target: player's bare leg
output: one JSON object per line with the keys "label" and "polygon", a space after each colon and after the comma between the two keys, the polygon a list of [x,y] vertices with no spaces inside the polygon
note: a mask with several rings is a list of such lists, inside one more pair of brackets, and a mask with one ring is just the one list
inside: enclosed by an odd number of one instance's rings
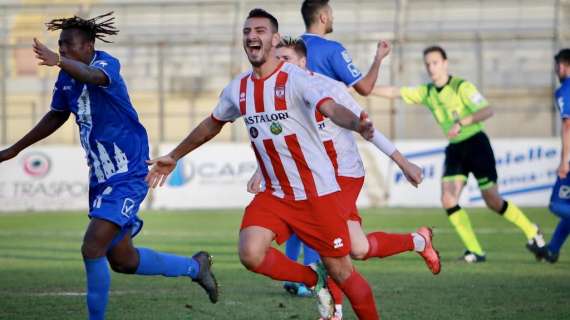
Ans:
{"label": "player's bare leg", "polygon": [[537,258],[543,253],[546,244],[542,233],[536,224],[532,223],[514,203],[504,200],[499,193],[497,185],[492,185],[491,187],[481,190],[482,195],[488,208],[501,215],[507,220],[515,225],[522,230],[526,237],[528,242],[526,246]]}
{"label": "player's bare leg", "polygon": [[459,199],[465,184],[465,177],[460,176],[455,179],[449,179],[445,177],[443,182],[442,180],[442,191],[441,202],[443,207],[446,211],[450,222],[453,226],[467,249],[463,258],[470,263],[485,261],[485,254],[480,245],[474,232],[473,231],[469,217],[464,209],[459,206]]}

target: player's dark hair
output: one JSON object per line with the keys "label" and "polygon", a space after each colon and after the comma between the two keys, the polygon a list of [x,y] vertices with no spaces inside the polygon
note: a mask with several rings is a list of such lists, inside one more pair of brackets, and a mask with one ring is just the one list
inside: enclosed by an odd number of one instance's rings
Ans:
{"label": "player's dark hair", "polygon": [[308,28],[317,21],[319,11],[324,7],[328,5],[329,0],[304,0],[301,7],[301,12],[306,28]]}
{"label": "player's dark hair", "polygon": [[279,28],[278,22],[276,18],[271,14],[265,10],[260,8],[255,8],[250,11],[247,17],[247,19],[254,18],[265,18],[269,20],[272,26],[275,33],[278,32]]}
{"label": "player's dark hair", "polygon": [[115,35],[120,31],[114,27],[114,17],[112,17],[113,11],[90,19],[84,19],[80,17],[74,16],[70,18],[66,18],[54,19],[47,23],[46,24],[48,31],[64,30],[71,29],[76,29],[82,32],[88,41],[95,41],[95,38],[107,43],[112,42],[105,39],[106,36],[111,35]]}
{"label": "player's dark hair", "polygon": [[427,54],[434,52],[439,52],[444,60],[447,60],[447,54],[445,50],[440,46],[431,46],[424,49],[423,54],[424,58]]}
{"label": "player's dark hair", "polygon": [[276,48],[280,48],[284,47],[293,49],[300,57],[306,57],[307,55],[307,50],[306,46],[304,42],[301,38],[297,38],[288,36],[282,38],[279,44],[278,44]]}
{"label": "player's dark hair", "polygon": [[570,48],[564,48],[566,49],[561,49],[554,57],[556,63],[563,63],[569,65],[570,65]]}

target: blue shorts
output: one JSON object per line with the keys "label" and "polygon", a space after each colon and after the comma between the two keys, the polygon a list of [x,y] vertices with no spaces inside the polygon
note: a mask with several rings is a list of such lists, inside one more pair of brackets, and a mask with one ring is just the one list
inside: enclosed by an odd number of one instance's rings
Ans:
{"label": "blue shorts", "polygon": [[552,191],[549,208],[553,213],[561,218],[570,219],[570,175],[565,178],[561,179],[558,177]]}
{"label": "blue shorts", "polygon": [[89,189],[89,218],[96,218],[108,221],[116,225],[120,228],[120,232],[112,241],[110,248],[116,245],[129,232],[133,238],[139,233],[143,226],[143,222],[138,216],[140,205],[146,196],[148,191],[148,187],[143,177],[101,184]]}

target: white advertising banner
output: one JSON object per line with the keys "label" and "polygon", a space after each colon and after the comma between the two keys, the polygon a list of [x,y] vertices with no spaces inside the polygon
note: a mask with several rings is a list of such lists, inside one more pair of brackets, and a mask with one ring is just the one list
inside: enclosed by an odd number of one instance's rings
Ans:
{"label": "white advertising banner", "polygon": [[[16,211],[85,210],[88,206],[88,170],[82,149],[77,146],[38,146],[24,151],[15,158],[0,165],[0,211]],[[254,197],[246,191],[246,183],[257,167],[254,155],[248,143],[211,143],[200,148],[181,160],[164,187],[155,190],[150,202],[153,209],[244,208]],[[397,141],[397,148],[413,162],[421,166],[424,171],[424,182],[416,189],[410,185],[397,167],[370,143],[361,143],[360,148],[367,174],[365,185],[358,201],[359,208],[373,206],[440,207],[441,180],[446,142],[442,140]],[[555,172],[559,162],[559,138],[547,139],[493,139],[493,145],[497,165],[499,189],[506,199],[511,199],[521,206],[547,206],[551,189],[556,177]],[[471,176],[461,199],[461,206],[484,206],[476,181]],[[164,144],[159,147],[159,154],[164,154],[175,148],[174,144]]]}
{"label": "white advertising banner", "polygon": [[[511,199],[519,205],[526,206],[547,206],[551,189],[556,179],[556,169],[559,163],[560,155],[560,139],[551,139],[496,139],[492,141],[497,166],[499,191],[507,199]],[[418,189],[409,185],[398,168],[384,156],[372,146],[366,145],[367,152],[376,152],[376,166],[373,170],[384,172],[388,180],[381,183],[387,187],[388,206],[425,207],[440,207],[441,179],[443,172],[444,154],[447,143],[443,141],[417,140],[415,141],[401,141],[396,144],[399,150],[413,162],[421,166],[424,171],[424,181]],[[484,206],[476,180],[471,175],[462,195],[461,204],[465,206]]]}
{"label": "white advertising banner", "polygon": [[[253,196],[246,191],[247,182],[255,171],[257,166],[254,154],[249,144],[245,143],[211,143],[201,147],[179,161],[176,168],[163,187],[156,189],[153,194],[153,208],[158,209],[218,208],[244,208],[251,200]],[[176,146],[172,144],[164,144],[159,147],[159,154],[166,154]]]}
{"label": "white advertising banner", "polygon": [[0,164],[0,211],[29,211],[76,210],[88,208],[88,169],[83,150],[76,146],[36,146],[23,151],[15,158]]}

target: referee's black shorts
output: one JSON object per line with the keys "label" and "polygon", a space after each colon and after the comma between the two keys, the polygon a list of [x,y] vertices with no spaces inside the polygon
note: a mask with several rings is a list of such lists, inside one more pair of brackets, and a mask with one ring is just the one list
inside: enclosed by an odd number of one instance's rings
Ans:
{"label": "referee's black shorts", "polygon": [[482,131],[465,140],[457,143],[452,143],[448,145],[445,151],[445,157],[443,181],[455,181],[459,180],[466,181],[470,173],[473,173],[478,182],[479,188],[482,190],[487,189],[495,185],[497,181],[497,174],[494,154],[489,139],[485,133]]}

